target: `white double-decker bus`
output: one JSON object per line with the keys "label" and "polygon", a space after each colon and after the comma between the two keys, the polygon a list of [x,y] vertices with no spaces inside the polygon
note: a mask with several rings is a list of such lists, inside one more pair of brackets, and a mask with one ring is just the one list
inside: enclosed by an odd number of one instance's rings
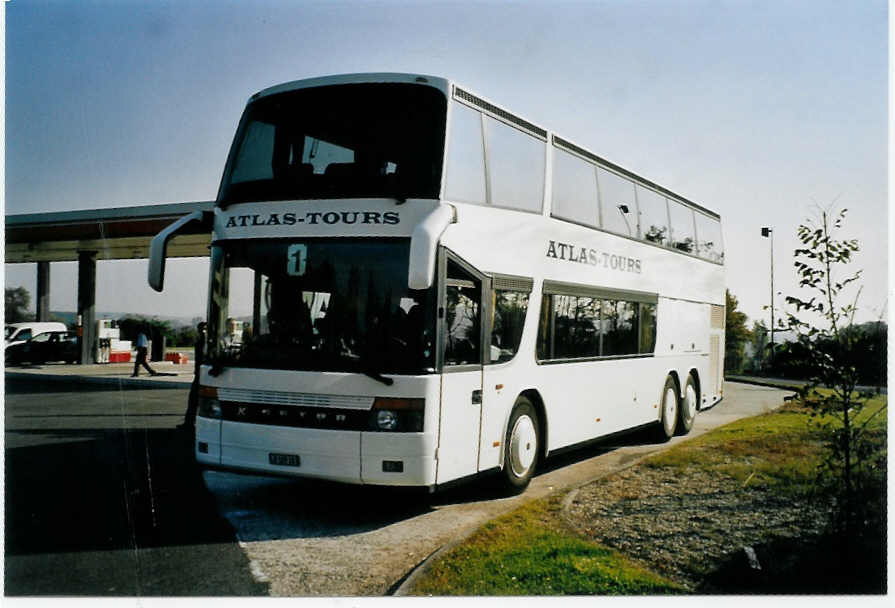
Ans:
{"label": "white double-decker bus", "polygon": [[316,78],[274,86],[251,97],[238,127],[213,214],[187,216],[155,237],[150,258],[150,284],[162,289],[166,241],[189,221],[207,221],[212,227],[206,359],[201,367],[195,455],[201,465],[249,472],[313,477],[363,484],[436,486],[496,469],[511,489],[524,489],[538,464],[555,451],[651,424],[662,439],[690,430],[697,412],[720,401],[723,362],[724,270],[719,216],[439,77],[399,74],[361,74]]}

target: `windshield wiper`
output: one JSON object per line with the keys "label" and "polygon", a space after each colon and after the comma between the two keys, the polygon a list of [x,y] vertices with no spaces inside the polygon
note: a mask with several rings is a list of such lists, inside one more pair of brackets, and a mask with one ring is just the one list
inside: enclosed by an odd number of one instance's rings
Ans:
{"label": "windshield wiper", "polygon": [[386,177],[386,193],[396,200],[396,205],[401,205],[405,203],[407,199],[407,189],[402,181],[394,174],[388,174]]}
{"label": "windshield wiper", "polygon": [[377,372],[370,369],[366,369],[362,370],[363,374],[388,386],[391,386],[395,381],[391,378],[386,377]]}
{"label": "windshield wiper", "polygon": [[233,345],[223,347],[225,349],[223,353],[217,353],[214,357],[209,357],[205,360],[212,366],[209,372],[209,376],[216,377],[221,374],[225,367],[225,363],[235,363],[239,357],[235,355],[239,351],[238,347],[235,351]]}
{"label": "windshield wiper", "polygon": [[214,357],[207,360],[211,365],[209,372],[209,376],[216,377],[221,374],[224,368],[223,364],[221,362],[220,357]]}
{"label": "windshield wiper", "polygon": [[361,367],[361,373],[390,387],[394,383],[393,379],[385,377],[378,371],[374,370],[374,359],[370,350],[363,353],[359,362]]}

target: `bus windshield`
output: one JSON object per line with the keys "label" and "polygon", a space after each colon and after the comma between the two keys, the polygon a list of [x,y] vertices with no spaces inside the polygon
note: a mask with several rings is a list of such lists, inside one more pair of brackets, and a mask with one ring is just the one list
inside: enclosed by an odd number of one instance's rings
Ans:
{"label": "bus windshield", "polygon": [[437,198],[439,194],[443,153],[447,103],[443,93],[426,85],[391,83],[333,85],[272,94],[249,104],[240,123],[219,195],[219,203],[356,197]]}
{"label": "bus windshield", "polygon": [[[435,289],[417,290],[408,289],[409,239],[312,239],[303,239],[220,242],[211,248],[212,271],[208,355],[212,366],[343,372],[416,374],[435,372]],[[246,300],[255,300],[254,313],[240,317],[229,311],[247,307]]]}

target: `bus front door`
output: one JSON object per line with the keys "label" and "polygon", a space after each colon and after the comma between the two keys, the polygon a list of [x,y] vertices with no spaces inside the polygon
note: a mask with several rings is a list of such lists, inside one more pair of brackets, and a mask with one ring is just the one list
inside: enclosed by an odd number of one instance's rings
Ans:
{"label": "bus front door", "polygon": [[482,324],[483,278],[460,261],[447,257],[442,263],[444,281],[439,306],[439,316],[442,323],[443,369],[441,384],[441,407],[436,482],[441,483],[476,473],[478,468],[479,440],[482,405]]}

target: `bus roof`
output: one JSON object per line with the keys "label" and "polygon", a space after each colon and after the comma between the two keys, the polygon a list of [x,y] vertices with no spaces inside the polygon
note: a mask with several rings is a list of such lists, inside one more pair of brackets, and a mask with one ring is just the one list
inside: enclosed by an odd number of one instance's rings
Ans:
{"label": "bus roof", "polygon": [[427,85],[439,89],[448,97],[450,90],[450,84],[446,79],[429,75],[402,73],[354,73],[317,77],[287,82],[264,89],[251,96],[250,101],[274,94],[307,88],[333,85],[379,83],[405,83]]}
{"label": "bus roof", "polygon": [[531,131],[557,146],[573,152],[669,197],[673,198],[699,211],[716,219],[721,219],[719,214],[676,193],[638,174],[608,160],[556,134],[509,111],[487,99],[471,92],[468,88],[442,77],[420,74],[384,72],[380,73],[359,73],[331,75],[291,81],[263,89],[250,97],[249,102],[271,95],[300,89],[334,85],[376,83],[403,83],[427,85],[442,91],[449,98],[453,95],[487,113]]}

